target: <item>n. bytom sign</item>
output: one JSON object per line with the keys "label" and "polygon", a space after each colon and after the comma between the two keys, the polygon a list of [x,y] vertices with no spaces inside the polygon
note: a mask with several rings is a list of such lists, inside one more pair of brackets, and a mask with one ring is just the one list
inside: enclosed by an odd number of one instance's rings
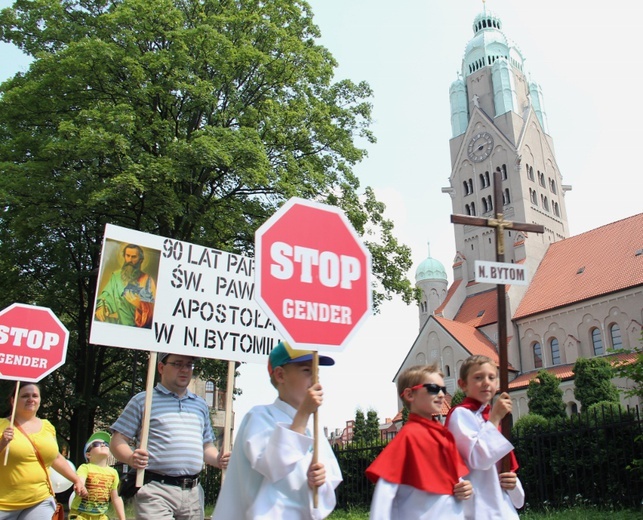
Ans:
{"label": "n. bytom sign", "polygon": [[526,267],[523,265],[508,263],[481,261],[475,261],[475,281],[504,285],[528,285],[529,283]]}

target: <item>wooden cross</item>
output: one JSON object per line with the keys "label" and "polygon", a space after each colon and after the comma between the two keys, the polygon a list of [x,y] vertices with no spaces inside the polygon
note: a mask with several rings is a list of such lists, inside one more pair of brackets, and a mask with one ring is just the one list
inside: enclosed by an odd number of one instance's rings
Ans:
{"label": "wooden cross", "polygon": [[[504,229],[511,229],[539,233],[543,233],[545,227],[541,225],[506,221],[502,211],[503,205],[501,175],[498,168],[493,173],[495,218],[484,218],[461,215],[451,215],[451,222],[455,224],[463,224],[473,226],[494,228],[496,239],[496,262],[504,263],[505,244]],[[500,371],[500,392],[508,392],[508,368],[505,284],[497,284],[498,332],[498,348]],[[511,422],[508,414],[502,421],[502,432],[506,439],[510,437]]]}

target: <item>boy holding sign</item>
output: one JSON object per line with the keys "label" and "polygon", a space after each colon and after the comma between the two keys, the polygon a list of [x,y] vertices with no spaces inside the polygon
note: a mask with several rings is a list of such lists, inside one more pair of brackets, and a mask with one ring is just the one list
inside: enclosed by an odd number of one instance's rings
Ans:
{"label": "boy holding sign", "polygon": [[[273,404],[255,406],[245,416],[238,430],[228,469],[212,516],[213,520],[227,520],[232,518],[296,520],[326,518],[335,507],[336,501],[334,490],[342,480],[340,468],[329,444],[326,439],[319,439],[319,462],[313,463],[313,438],[307,427],[310,417],[322,403],[322,386],[313,382],[312,351],[292,349],[286,342],[280,342],[270,353],[268,367],[271,382],[278,392],[278,397]],[[319,356],[319,365],[334,365],[334,360],[325,356]],[[319,503],[317,509],[313,505],[313,488],[318,491]]]}

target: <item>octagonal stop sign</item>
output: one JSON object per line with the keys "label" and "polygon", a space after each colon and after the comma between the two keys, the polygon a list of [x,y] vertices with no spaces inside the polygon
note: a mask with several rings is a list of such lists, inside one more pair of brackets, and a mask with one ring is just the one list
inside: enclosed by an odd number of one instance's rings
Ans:
{"label": "octagonal stop sign", "polygon": [[69,333],[52,311],[48,308],[15,303],[0,312],[0,378],[21,381],[37,382],[65,363]]}
{"label": "octagonal stop sign", "polygon": [[255,263],[256,299],[273,321],[286,340],[298,348],[338,351],[343,349],[351,336],[370,314],[372,298],[371,287],[371,256],[341,209],[297,198],[292,198],[258,229],[255,236]]}

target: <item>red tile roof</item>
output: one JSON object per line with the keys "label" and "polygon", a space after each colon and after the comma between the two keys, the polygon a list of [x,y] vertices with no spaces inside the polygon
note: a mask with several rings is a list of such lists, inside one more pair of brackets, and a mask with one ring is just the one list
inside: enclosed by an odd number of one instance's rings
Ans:
{"label": "red tile roof", "polygon": [[[535,378],[542,369],[536,369],[522,374],[509,383],[509,390],[516,390],[528,387],[530,381]],[[555,376],[562,381],[573,379],[574,375],[573,368],[575,364],[571,364],[561,365],[545,368],[546,371]],[[634,362],[638,355],[636,352],[627,352],[603,356],[607,360],[614,366],[620,364],[629,364]]]}
{"label": "red tile roof", "polygon": [[462,282],[461,279],[453,282],[449,288],[446,296],[443,302],[435,311],[435,315],[441,315],[444,308],[450,300],[456,290]]}
{"label": "red tile roof", "polygon": [[532,281],[513,318],[517,319],[632,287],[643,285],[643,212],[550,245]]}
{"label": "red tile roof", "polygon": [[[497,364],[499,361],[499,357],[494,344],[486,336],[471,325],[450,320],[441,317],[433,316],[442,327],[472,355],[482,355],[492,358]],[[508,370],[515,370],[511,365]]]}
{"label": "red tile roof", "polygon": [[467,297],[454,318],[454,321],[467,324],[475,327],[479,327],[497,322],[497,291],[496,288]]}

